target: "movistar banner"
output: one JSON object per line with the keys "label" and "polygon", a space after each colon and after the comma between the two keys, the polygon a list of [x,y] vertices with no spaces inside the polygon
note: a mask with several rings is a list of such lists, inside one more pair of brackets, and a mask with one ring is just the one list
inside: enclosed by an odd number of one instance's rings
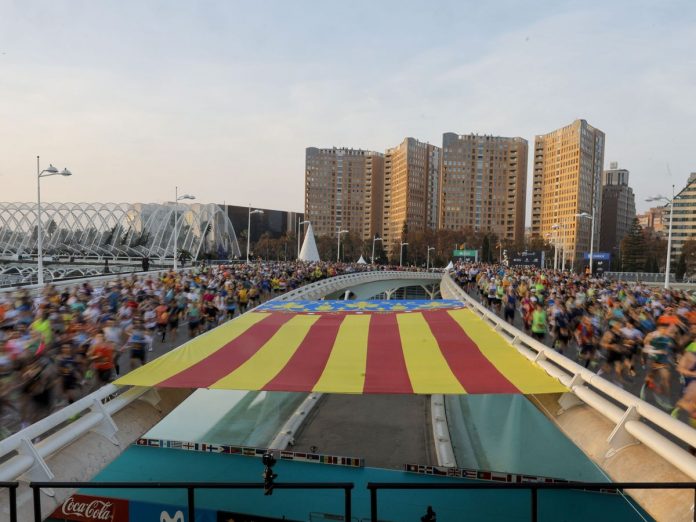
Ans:
{"label": "movistar banner", "polygon": [[478,251],[475,249],[455,249],[452,254],[454,258],[461,259],[465,261],[474,262],[478,261]]}

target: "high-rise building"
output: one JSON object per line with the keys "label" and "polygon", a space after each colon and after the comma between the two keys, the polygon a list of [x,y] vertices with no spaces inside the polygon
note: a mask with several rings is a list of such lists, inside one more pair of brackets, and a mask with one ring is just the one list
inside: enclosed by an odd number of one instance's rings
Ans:
{"label": "high-rise building", "polygon": [[668,217],[665,211],[665,207],[654,207],[643,213],[635,215],[638,219],[640,226],[649,233],[658,237],[666,237],[666,226]]}
{"label": "high-rise building", "polygon": [[615,259],[620,253],[620,244],[623,239],[630,231],[633,221],[636,216],[634,193],[629,185],[629,171],[625,169],[619,169],[617,162],[612,162],[609,169],[604,171],[602,175],[601,233],[600,231],[599,251],[610,252]]}
{"label": "high-rise building", "polygon": [[309,146],[306,150],[305,185],[305,219],[310,220],[317,236],[336,236],[338,230],[347,230],[366,240],[381,232],[384,173],[384,158],[381,153],[367,150],[342,148],[329,148],[321,149]]}
{"label": "high-rise building", "polygon": [[385,249],[393,255],[403,237],[404,228],[411,232],[422,231],[433,226],[433,213],[437,214],[438,181],[433,179],[438,177],[440,148],[409,137],[404,139],[402,143],[386,151],[384,159],[383,237]]}
{"label": "high-rise building", "polygon": [[443,138],[440,184],[439,228],[454,230],[470,229],[474,231],[493,232],[501,239],[522,244],[524,239],[528,142],[518,137],[513,138],[468,134],[444,133]]}
{"label": "high-rise building", "polygon": [[[674,200],[672,232],[672,251],[673,261],[676,262],[685,242],[689,240],[696,240],[696,173],[691,173],[688,179],[686,186],[675,196]],[[664,213],[663,217],[665,225],[664,233],[667,237],[670,218],[670,213],[669,206],[664,208]]]}
{"label": "high-rise building", "polygon": [[580,261],[584,252],[589,252],[590,244],[591,220],[579,218],[578,213],[595,214],[595,233],[594,244],[598,245],[599,233],[601,226],[601,180],[604,160],[605,138],[604,133],[588,124],[585,120],[579,119],[567,126],[544,135],[538,135],[535,139],[532,208],[532,228],[533,236],[547,239],[556,245],[562,259],[567,261],[566,268],[570,268],[575,260]]}

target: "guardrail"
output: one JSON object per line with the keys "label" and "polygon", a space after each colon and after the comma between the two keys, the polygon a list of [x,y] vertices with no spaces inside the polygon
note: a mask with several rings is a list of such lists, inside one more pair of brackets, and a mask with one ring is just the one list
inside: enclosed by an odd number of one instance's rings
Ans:
{"label": "guardrail", "polygon": [[640,420],[649,421],[689,446],[696,447],[696,430],[594,373],[527,335],[478,303],[453,281],[449,274],[445,274],[440,288],[451,295],[468,303],[474,311],[491,324],[498,333],[506,335],[517,350],[567,387],[572,393],[563,395],[559,401],[562,409],[567,409],[583,401],[616,425],[608,439],[609,447],[606,457],[610,457],[623,448],[638,440],[690,477],[696,480],[696,457]]}
{"label": "guardrail", "polygon": [[[106,275],[96,276],[88,276],[47,281],[44,286],[53,286],[56,288],[63,288],[67,286],[73,286],[85,282],[105,282],[127,278],[133,276],[145,276],[147,275],[158,276],[170,270],[152,270],[150,271],[138,271],[114,273]],[[19,290],[26,291],[33,295],[41,290],[43,287],[37,284],[32,284],[28,285],[19,285],[0,287],[0,293],[7,292],[14,292]]]}
{"label": "guardrail", "polygon": [[[147,393],[156,394],[154,390],[142,387],[132,387],[123,392],[115,385],[109,384],[22,430],[0,441],[0,460],[14,452],[17,453],[0,464],[0,481],[13,480],[26,472],[32,480],[49,480],[55,477],[45,461],[48,457],[74,441],[78,437],[90,431],[94,431],[102,435],[116,445],[120,444],[114,435],[118,430],[111,416]],[[32,442],[37,438],[55,430],[70,419],[86,411],[90,410],[78,419],[50,434],[37,443]],[[153,403],[157,398],[152,396]]]}
{"label": "guardrail", "polygon": [[329,482],[265,483],[224,482],[94,482],[31,482],[29,486],[33,493],[33,509],[35,522],[42,522],[40,488],[76,489],[74,488],[108,489],[185,489],[187,493],[187,521],[195,522],[195,491],[199,489],[263,489],[267,491],[276,489],[291,490],[344,490],[344,520],[350,521],[352,517],[352,490],[355,484],[351,482]]}
{"label": "guardrail", "polygon": [[321,280],[315,283],[301,287],[286,293],[275,299],[284,301],[297,300],[308,300],[317,299],[334,292],[356,285],[378,281],[387,280],[417,280],[433,282],[441,279],[442,273],[424,272],[396,271],[378,271],[359,272],[344,274]]}
{"label": "guardrail", "polygon": [[[584,482],[547,483],[541,482],[513,483],[485,483],[452,481],[445,483],[434,483],[430,482],[414,483],[376,483],[368,482],[367,487],[370,492],[370,500],[371,522],[378,522],[378,500],[377,491],[383,490],[530,490],[530,520],[534,522],[538,521],[538,490],[577,490],[596,491],[611,490],[622,491],[628,489],[640,490],[651,489],[692,489],[696,494],[696,483],[685,482],[663,483],[625,482],[596,483]],[[693,518],[696,522],[696,512]]]}

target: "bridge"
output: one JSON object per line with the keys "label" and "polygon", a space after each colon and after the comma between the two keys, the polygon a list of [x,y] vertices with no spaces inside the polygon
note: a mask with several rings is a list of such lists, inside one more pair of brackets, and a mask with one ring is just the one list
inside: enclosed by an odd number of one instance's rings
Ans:
{"label": "bridge", "polygon": [[[345,470],[327,475],[315,467],[316,477],[340,476],[355,481],[376,479],[407,482],[415,476],[434,481],[439,470],[458,470],[459,476],[485,480],[502,472],[507,477],[530,476],[587,482],[635,481],[686,482],[696,480],[696,460],[684,447],[696,447],[696,431],[599,377],[509,325],[473,300],[446,274],[396,271],[378,271],[341,275],[299,288],[271,300],[269,307],[338,297],[362,300],[391,297],[406,289],[416,289],[429,300],[438,296],[464,303],[476,326],[465,333],[486,336],[478,345],[499,344],[559,386],[557,392],[543,393],[481,395],[441,393],[364,394],[324,393],[313,388],[300,392],[235,391],[178,387],[109,385],[40,422],[0,442],[0,481],[22,480],[18,497],[20,521],[32,519],[32,499],[26,481],[135,480],[133,466],[141,458],[153,458],[164,468],[167,464],[148,445],[166,446],[168,451],[176,451],[171,442],[227,448],[232,442],[240,447],[274,448],[300,460],[299,454],[358,459],[365,472],[359,476]],[[637,519],[692,520],[692,493],[685,491],[630,491],[637,503],[622,498],[607,508],[631,514]],[[44,488],[41,503],[45,517],[59,507],[70,491]],[[612,500],[576,496],[563,498],[571,505]],[[438,509],[442,520],[453,519],[458,505],[450,494],[451,509]],[[150,480],[168,480],[161,472],[140,470]],[[197,339],[209,346],[215,342],[216,330]],[[160,495],[163,504],[182,505],[180,500]],[[495,501],[479,510],[478,514],[494,513]],[[285,477],[294,473],[291,463],[281,463]],[[426,497],[414,494],[414,505],[427,505]],[[226,325],[241,324],[252,316],[250,312]],[[194,452],[188,456],[193,471],[199,464]],[[404,465],[409,465],[421,475],[403,474]],[[328,503],[323,504],[326,514],[337,510]],[[508,507],[514,512],[520,506],[513,501]],[[205,496],[211,506],[220,500]],[[2,506],[9,506],[9,497],[4,496]],[[78,413],[82,416],[74,422],[67,422]],[[202,475],[191,475],[191,480],[200,481]],[[176,352],[185,354],[186,344]],[[238,466],[250,471],[247,463]]]}

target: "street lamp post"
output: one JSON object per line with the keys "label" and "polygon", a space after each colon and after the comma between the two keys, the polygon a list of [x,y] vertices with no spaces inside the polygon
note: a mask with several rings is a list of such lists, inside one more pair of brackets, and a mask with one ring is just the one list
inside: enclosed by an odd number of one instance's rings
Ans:
{"label": "street lamp post", "polygon": [[340,262],[340,252],[341,234],[347,233],[350,231],[346,230],[340,230],[340,227],[338,227],[337,230],[338,231],[337,236],[338,236],[337,241],[337,262]]}
{"label": "street lamp post", "polygon": [[178,257],[177,253],[178,245],[178,202],[182,200],[194,200],[195,196],[188,194],[178,195],[178,186],[175,186],[175,198],[174,221],[174,234],[173,257],[173,270],[176,271],[178,270]]}
{"label": "street lamp post", "polygon": [[665,289],[669,289],[669,280],[671,260],[672,229],[673,221],[673,215],[674,199],[676,199],[674,195],[674,185],[672,185],[672,199],[660,195],[646,199],[647,202],[660,201],[664,202],[670,206],[670,216],[668,234],[668,240],[666,258],[665,278],[664,287]]}
{"label": "street lamp post", "polygon": [[551,227],[554,231],[553,235],[554,247],[554,270],[558,270],[558,230],[561,226],[559,224],[555,224]]}
{"label": "street lamp post", "polygon": [[251,210],[251,206],[249,203],[248,220],[247,237],[246,260],[246,264],[249,264],[250,238],[251,234],[251,214],[262,214],[265,212],[260,209]]}
{"label": "street lamp post", "polygon": [[589,264],[589,274],[592,275],[593,273],[593,256],[594,238],[595,218],[595,214],[594,210],[592,214],[585,212],[577,214],[576,213],[576,217],[587,218],[591,219],[591,230]]}
{"label": "street lamp post", "polygon": [[43,270],[43,240],[41,216],[41,197],[40,184],[41,178],[55,175],[68,176],[73,174],[66,168],[59,172],[51,163],[48,168],[42,171],[40,168],[40,157],[37,155],[37,242],[38,264],[38,284],[42,287],[44,283]]}
{"label": "street lamp post", "polygon": [[382,238],[376,237],[373,238],[372,252],[371,261],[372,265],[374,265],[375,253],[375,242],[378,241],[382,241]]}
{"label": "street lamp post", "polygon": [[299,217],[298,217],[297,238],[297,256],[299,260],[300,249],[301,247],[301,235],[300,233],[302,225],[311,223],[310,222],[310,220],[302,220],[301,222]]}
{"label": "street lamp post", "polygon": [[428,246],[427,249],[427,254],[426,267],[426,271],[430,270],[429,269],[429,265],[430,251],[435,250],[435,248],[433,247]]}
{"label": "street lamp post", "polygon": [[402,266],[403,254],[403,247],[408,245],[408,243],[406,242],[401,242],[400,245],[400,261],[399,265],[400,267]]}

